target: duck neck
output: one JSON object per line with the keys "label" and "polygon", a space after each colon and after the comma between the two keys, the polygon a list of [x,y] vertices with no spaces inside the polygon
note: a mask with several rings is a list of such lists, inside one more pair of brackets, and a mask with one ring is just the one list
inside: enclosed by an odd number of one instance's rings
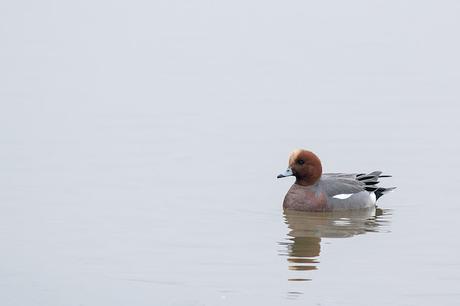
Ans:
{"label": "duck neck", "polygon": [[314,177],[308,177],[298,178],[297,176],[295,183],[295,184],[303,186],[309,186],[313,185],[317,182],[318,178]]}
{"label": "duck neck", "polygon": [[308,166],[307,169],[309,171],[301,172],[296,174],[296,181],[295,183],[302,186],[310,186],[315,184],[320,178],[322,174],[322,169],[321,164],[317,164],[316,166]]}

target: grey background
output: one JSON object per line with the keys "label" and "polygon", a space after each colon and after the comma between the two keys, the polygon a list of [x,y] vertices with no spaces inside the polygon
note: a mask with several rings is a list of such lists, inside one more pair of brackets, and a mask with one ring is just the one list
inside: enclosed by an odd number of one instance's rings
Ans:
{"label": "grey background", "polygon": [[[326,304],[361,305],[375,304],[428,305],[454,305],[458,300],[459,267],[457,221],[460,213],[457,190],[460,146],[458,141],[460,84],[459,2],[455,1],[330,1],[323,2],[239,1],[90,1],[68,2],[46,1],[4,1],[0,3],[0,193],[0,297],[3,305],[170,305]],[[311,149],[319,155],[326,171],[371,171],[378,168],[394,175],[385,185],[398,185],[398,190],[382,199],[380,206],[386,208],[388,221],[382,231],[345,239],[322,239],[318,270],[309,273],[310,282],[291,282],[283,244],[288,232],[280,204],[292,181],[274,179],[286,167],[289,151],[299,147]]]}

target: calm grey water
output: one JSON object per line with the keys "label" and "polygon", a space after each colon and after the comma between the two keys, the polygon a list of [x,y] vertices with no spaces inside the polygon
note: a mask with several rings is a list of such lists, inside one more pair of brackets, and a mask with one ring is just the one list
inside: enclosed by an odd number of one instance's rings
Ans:
{"label": "calm grey water", "polygon": [[[460,301],[460,242],[457,236],[460,213],[458,193],[460,109],[459,6],[457,2],[390,1],[371,4],[365,1],[314,3],[261,1],[214,3],[204,1],[106,2],[100,0],[69,3],[46,1],[5,2],[0,5],[0,239],[0,299],[3,306],[126,305],[457,305]],[[282,200],[293,180],[277,180],[275,176],[286,168],[289,151],[301,147],[317,152],[327,172],[361,172],[379,170],[392,174],[382,185],[399,187],[379,201],[377,210],[336,214],[283,213]]]}

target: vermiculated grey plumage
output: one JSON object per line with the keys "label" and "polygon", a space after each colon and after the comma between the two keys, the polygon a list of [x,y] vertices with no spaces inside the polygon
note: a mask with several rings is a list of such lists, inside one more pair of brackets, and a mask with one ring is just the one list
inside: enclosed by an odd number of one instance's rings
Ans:
{"label": "vermiculated grey plumage", "polygon": [[377,199],[387,192],[396,188],[385,188],[376,185],[380,183],[379,178],[384,177],[392,177],[389,175],[382,175],[382,171],[374,171],[368,174],[362,173],[357,174],[335,173],[324,173],[321,178],[321,181],[324,181],[323,188],[328,195],[333,197],[333,196],[341,194],[352,194],[363,191],[374,192]]}

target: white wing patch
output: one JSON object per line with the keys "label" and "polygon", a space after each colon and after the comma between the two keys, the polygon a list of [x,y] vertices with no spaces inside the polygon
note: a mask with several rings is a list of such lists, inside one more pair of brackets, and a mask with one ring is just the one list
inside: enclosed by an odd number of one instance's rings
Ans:
{"label": "white wing patch", "polygon": [[334,195],[333,198],[340,199],[347,199],[353,195],[354,194],[336,194],[338,195]]}

